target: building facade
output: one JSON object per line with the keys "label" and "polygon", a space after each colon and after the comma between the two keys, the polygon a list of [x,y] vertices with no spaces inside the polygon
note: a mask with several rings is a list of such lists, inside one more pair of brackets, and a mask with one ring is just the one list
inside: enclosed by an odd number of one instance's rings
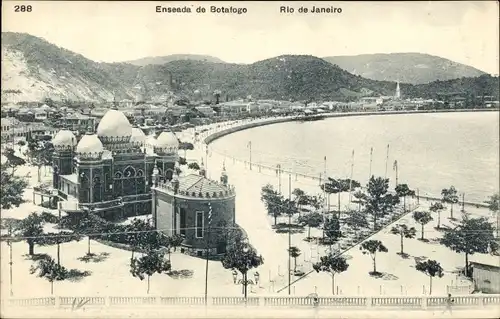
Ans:
{"label": "building facade", "polygon": [[235,227],[235,189],[228,184],[228,178],[224,169],[219,182],[206,178],[204,169],[202,164],[199,175],[194,174],[178,177],[176,174],[170,182],[162,183],[157,183],[152,192],[153,200],[153,218],[156,228],[169,236],[176,235],[181,235],[185,238],[182,246],[183,252],[196,256],[204,256],[206,251],[211,255],[223,254],[226,249],[228,230]]}
{"label": "building facade", "polygon": [[111,220],[151,213],[151,197],[152,175],[155,165],[159,168],[158,180],[165,182],[171,178],[174,165],[178,158],[177,153],[179,142],[172,132],[162,132],[154,145],[154,152],[146,152],[145,145],[146,137],[140,129],[132,127],[123,113],[116,110],[109,110],[104,116],[98,125],[96,134],[92,131],[93,127],[89,125],[88,132],[78,141],[71,131],[67,130],[59,131],[53,139],[53,143],[55,151],[53,158],[53,187],[58,190],[60,203],[59,207],[66,212],[79,212],[92,211],[104,218]]}
{"label": "building facade", "polygon": [[474,289],[481,292],[486,293],[491,293],[496,294],[500,293],[500,265],[497,261],[495,264],[482,261],[473,261],[469,264],[471,264],[473,271],[473,277]]}

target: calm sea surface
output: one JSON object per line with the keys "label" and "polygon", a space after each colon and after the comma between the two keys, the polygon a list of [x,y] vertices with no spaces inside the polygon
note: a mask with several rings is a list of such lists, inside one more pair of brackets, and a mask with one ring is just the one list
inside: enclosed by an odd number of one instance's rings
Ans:
{"label": "calm sea surface", "polygon": [[389,145],[389,155],[387,163],[387,176],[391,181],[391,187],[395,186],[395,176],[394,163],[397,159],[399,183],[408,183],[412,189],[418,188],[421,194],[440,195],[441,189],[453,185],[471,201],[483,201],[490,195],[499,190],[499,112],[480,112],[474,113],[422,114],[347,117],[326,119],[322,121],[306,122],[291,122],[259,127],[234,133],[215,141],[211,146],[214,152],[248,161],[250,154],[247,142],[251,141],[252,162],[275,167],[278,163],[285,168],[301,173],[317,176],[324,171],[324,157],[327,157],[327,174],[332,177],[348,178],[351,174],[352,153],[354,149],[353,178],[365,184],[369,176],[370,164],[370,148],[373,147],[372,174],[376,176],[384,176],[386,172],[387,145]]}

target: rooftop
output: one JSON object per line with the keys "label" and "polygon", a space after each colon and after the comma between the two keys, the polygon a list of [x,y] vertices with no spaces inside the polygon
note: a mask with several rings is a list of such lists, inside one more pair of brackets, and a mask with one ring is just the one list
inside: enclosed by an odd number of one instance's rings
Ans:
{"label": "rooftop", "polygon": [[[235,194],[234,186],[224,185],[221,183],[209,179],[203,176],[194,174],[190,174],[183,176],[179,177],[179,185],[178,194],[185,196],[201,198],[221,198],[231,196]],[[170,191],[174,191],[171,183],[159,184],[159,189],[165,189]]]}

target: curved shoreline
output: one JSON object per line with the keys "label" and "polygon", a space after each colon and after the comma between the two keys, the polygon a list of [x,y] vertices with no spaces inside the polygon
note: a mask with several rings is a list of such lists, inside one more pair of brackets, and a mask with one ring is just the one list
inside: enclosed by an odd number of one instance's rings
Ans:
{"label": "curved shoreline", "polygon": [[[296,121],[296,116],[286,116],[288,117],[283,117],[267,119],[258,119],[252,121],[213,132],[208,131],[207,136],[203,139],[203,143],[207,146],[214,141],[227,135],[240,131],[267,125]],[[430,110],[408,111],[396,111],[374,112],[361,112],[339,113],[326,113],[321,115],[327,118],[345,117],[354,116],[363,116],[394,115],[409,115],[414,114],[437,113],[474,112],[497,112],[500,110],[495,108],[493,109],[470,109],[448,110]],[[487,208],[488,204],[481,202],[477,202],[465,201],[464,204],[466,205]],[[440,200],[440,197],[432,196],[419,195],[420,198],[428,201],[433,200]]]}
{"label": "curved shoreline", "polygon": [[[391,111],[359,112],[337,113],[331,113],[319,114],[326,118],[360,116],[369,116],[392,115],[424,114],[427,113],[448,113],[481,112],[498,112],[500,109],[459,109],[455,110],[428,110],[406,111]],[[296,116],[288,116],[290,117],[271,118],[273,119],[252,122],[232,127],[210,134],[204,138],[203,143],[207,145],[224,136],[240,131],[248,129],[266,125],[296,121]]]}

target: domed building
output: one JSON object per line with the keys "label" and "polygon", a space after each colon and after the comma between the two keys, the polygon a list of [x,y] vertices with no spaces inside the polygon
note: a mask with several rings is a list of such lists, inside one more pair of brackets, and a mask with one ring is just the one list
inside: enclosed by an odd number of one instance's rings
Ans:
{"label": "domed building", "polygon": [[[58,197],[61,202],[60,209],[70,212],[93,211],[105,218],[112,220],[121,218],[151,213],[151,190],[153,169],[156,163],[158,170],[157,178],[160,183],[168,182],[172,177],[176,162],[179,143],[175,135],[169,131],[161,133],[158,140],[154,142],[146,137],[142,130],[132,126],[124,114],[117,110],[112,109],[107,111],[99,123],[95,134],[91,129],[78,141],[71,131],[63,130],[57,133],[53,140],[55,152],[53,159],[53,187],[58,190]],[[64,201],[78,204],[65,209]],[[146,151],[147,144],[154,145],[154,152]]]}

